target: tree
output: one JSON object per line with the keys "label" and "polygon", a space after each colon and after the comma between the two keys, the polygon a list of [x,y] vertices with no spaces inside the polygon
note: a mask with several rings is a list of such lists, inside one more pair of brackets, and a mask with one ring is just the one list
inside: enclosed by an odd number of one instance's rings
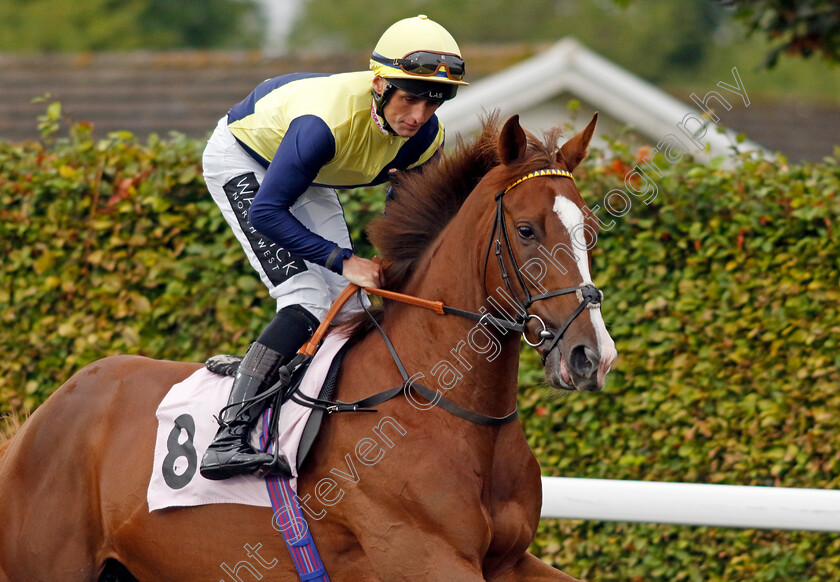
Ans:
{"label": "tree", "polygon": [[147,5],[140,18],[140,24],[160,48],[177,47],[204,48],[218,46],[259,47],[262,41],[262,35],[256,24],[256,5],[250,0],[145,0]]}
{"label": "tree", "polygon": [[[424,13],[447,28],[463,49],[468,45],[519,42],[553,42],[572,35],[597,52],[651,81],[661,81],[672,70],[688,71],[699,66],[707,55],[711,33],[717,28],[723,9],[708,0],[647,0],[624,7],[614,4],[613,0],[582,2],[571,0],[425,0],[410,3],[380,2],[372,12],[362,0],[308,0],[302,18],[295,24],[292,44],[297,50],[350,48],[371,50],[384,30],[396,20]],[[467,62],[467,75],[471,71]]]}
{"label": "tree", "polygon": [[735,18],[741,21],[747,28],[750,34],[760,33],[766,36],[775,46],[767,55],[765,63],[769,68],[776,65],[781,53],[806,58],[818,53],[827,61],[840,64],[840,3],[836,0],[718,0],[733,11]]}
{"label": "tree", "polygon": [[0,5],[0,52],[54,52],[175,48],[225,46],[255,47],[260,45],[261,36],[249,22],[248,17],[253,15],[256,9],[251,0],[183,0],[176,2],[164,0],[4,0]]}

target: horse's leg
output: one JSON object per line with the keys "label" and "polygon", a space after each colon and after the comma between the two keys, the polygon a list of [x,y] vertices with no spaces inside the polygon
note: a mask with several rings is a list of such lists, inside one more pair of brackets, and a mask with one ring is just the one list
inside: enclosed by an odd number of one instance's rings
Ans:
{"label": "horse's leg", "polygon": [[493,540],[484,564],[486,579],[501,582],[525,580],[530,581],[575,581],[573,577],[547,565],[527,551],[533,539],[539,524],[542,497],[539,465],[531,452],[519,421],[501,428],[494,451],[494,463],[493,486],[491,498],[491,514],[493,521]]}
{"label": "horse's leg", "polygon": [[381,580],[394,580],[418,582],[480,582],[485,580],[480,566],[476,560],[469,560],[457,548],[447,544],[437,536],[416,531],[404,539],[390,539],[390,547],[369,546],[364,549],[374,570]]}
{"label": "horse's leg", "polygon": [[8,582],[64,581],[69,582],[89,582],[95,579],[98,568],[96,554],[102,542],[101,526],[97,521],[98,507],[91,495],[95,473],[89,470],[87,455],[94,446],[97,435],[80,429],[76,421],[91,422],[91,412],[85,412],[89,405],[86,398],[75,391],[77,384],[83,382],[88,369],[74,376],[27,420],[12,440],[4,453],[0,476],[0,568]]}
{"label": "horse's leg", "polygon": [[565,573],[546,564],[529,552],[526,552],[518,562],[513,567],[506,571],[487,578],[491,582],[579,582],[578,579],[572,577]]}
{"label": "horse's leg", "polygon": [[[322,541],[326,542],[321,552],[332,581],[369,580],[431,582],[478,582],[484,580],[481,563],[482,549],[487,547],[490,538],[485,515],[478,506],[465,511],[464,497],[458,494],[439,496],[445,510],[428,512],[427,500],[434,487],[405,478],[389,479],[394,486],[383,490],[381,483],[385,481],[388,461],[386,456],[382,461],[382,473],[368,472],[366,482],[360,472],[358,484],[342,484],[344,495],[340,504],[329,506],[325,520],[312,523],[313,534],[320,549]],[[308,496],[313,490],[315,478],[331,472],[321,466],[326,461],[326,456],[313,458],[314,467],[299,483],[300,491]],[[349,555],[359,572],[365,573],[367,577],[349,577],[342,571]],[[406,458],[419,458],[406,448]],[[317,501],[313,501],[313,509],[321,509]],[[336,465],[347,471],[348,465]]]}

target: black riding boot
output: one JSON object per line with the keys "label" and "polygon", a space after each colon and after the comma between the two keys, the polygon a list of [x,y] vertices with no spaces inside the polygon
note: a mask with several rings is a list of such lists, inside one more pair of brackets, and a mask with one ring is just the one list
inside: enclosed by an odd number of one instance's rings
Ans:
{"label": "black riding boot", "polygon": [[[218,480],[253,472],[275,460],[272,454],[256,451],[249,442],[250,434],[267,403],[263,401],[252,403],[246,402],[265,390],[272,372],[284,362],[290,360],[305,342],[310,338],[318,324],[318,320],[301,306],[291,306],[281,310],[248,351],[242,361],[235,377],[228,404],[220,415],[220,428],[202,458],[200,473],[205,479]],[[272,467],[273,472],[291,477],[291,471],[284,459],[280,458]]]}

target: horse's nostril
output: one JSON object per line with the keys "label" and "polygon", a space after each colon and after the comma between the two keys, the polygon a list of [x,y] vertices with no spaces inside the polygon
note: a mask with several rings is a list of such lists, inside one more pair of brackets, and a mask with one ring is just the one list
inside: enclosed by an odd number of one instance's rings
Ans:
{"label": "horse's nostril", "polygon": [[587,377],[597,370],[600,359],[597,352],[586,346],[582,345],[578,345],[571,350],[570,359],[570,367],[579,376]]}

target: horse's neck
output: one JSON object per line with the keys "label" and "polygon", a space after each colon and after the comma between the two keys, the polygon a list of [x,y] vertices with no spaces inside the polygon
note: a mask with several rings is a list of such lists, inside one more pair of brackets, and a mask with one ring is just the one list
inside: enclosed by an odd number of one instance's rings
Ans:
{"label": "horse's neck", "polygon": [[[444,397],[472,410],[494,416],[506,415],[516,405],[517,377],[519,358],[519,336],[512,331],[502,335],[490,325],[481,325],[474,321],[453,315],[440,316],[428,311],[405,305],[392,305],[386,321],[386,328],[394,343],[411,352],[409,373],[423,372],[420,383],[434,390],[440,389]],[[441,300],[447,305],[477,313],[487,306],[483,282],[483,262],[489,235],[489,217],[475,219],[462,212],[447,226],[427,253],[406,289],[407,293],[426,299]]]}

